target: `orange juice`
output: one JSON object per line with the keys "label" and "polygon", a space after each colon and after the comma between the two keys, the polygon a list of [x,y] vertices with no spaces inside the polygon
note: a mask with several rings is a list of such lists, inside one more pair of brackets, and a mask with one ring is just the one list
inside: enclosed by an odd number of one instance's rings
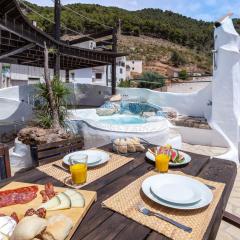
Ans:
{"label": "orange juice", "polygon": [[169,165],[169,161],[170,159],[168,155],[166,154],[160,154],[155,157],[156,166],[156,170],[161,173],[165,173],[168,172]]}
{"label": "orange juice", "polygon": [[72,178],[73,183],[76,184],[84,184],[86,182],[87,176],[87,164],[85,163],[78,163],[74,164],[70,166],[70,170]]}

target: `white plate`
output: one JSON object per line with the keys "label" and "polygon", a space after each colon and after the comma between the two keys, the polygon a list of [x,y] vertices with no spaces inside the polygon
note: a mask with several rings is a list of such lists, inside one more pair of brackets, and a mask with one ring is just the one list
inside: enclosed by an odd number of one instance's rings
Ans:
{"label": "white plate", "polygon": [[196,203],[201,200],[201,196],[199,192],[198,191],[198,182],[192,180],[191,178],[185,177],[180,176],[172,174],[165,174],[159,176],[159,181],[151,183],[151,189],[152,193],[161,199],[174,204],[192,204]]}
{"label": "white plate", "polygon": [[[183,155],[184,159],[184,161],[180,163],[174,163],[170,161],[169,164],[169,166],[179,166],[187,164],[191,161],[191,156],[181,151],[178,152],[182,155]],[[152,152],[147,151],[146,153],[146,157],[150,160],[155,162],[155,158],[154,154],[150,153]]]}
{"label": "white plate", "polygon": [[[144,180],[142,184],[142,190],[143,192],[148,198],[157,203],[164,206],[176,209],[189,210],[197,209],[202,208],[210,204],[213,198],[213,195],[210,189],[206,186],[200,182],[194,179],[193,179],[183,176],[172,174],[157,174],[159,175],[152,176]],[[151,185],[156,182],[160,182],[166,175],[172,175],[176,176],[176,179],[180,177],[181,178],[186,178],[190,179],[197,184],[198,184],[197,189],[201,199],[197,202],[194,204],[186,204],[184,205],[171,203],[162,199],[157,197],[151,190]]]}
{"label": "white plate", "polygon": [[79,151],[71,153],[67,155],[63,158],[63,162],[67,165],[71,165],[70,164],[69,160],[70,156],[78,154],[84,154],[88,155],[88,166],[90,167],[94,167],[102,164],[108,161],[110,158],[109,154],[108,154],[105,152],[97,150],[82,150],[84,151]]}

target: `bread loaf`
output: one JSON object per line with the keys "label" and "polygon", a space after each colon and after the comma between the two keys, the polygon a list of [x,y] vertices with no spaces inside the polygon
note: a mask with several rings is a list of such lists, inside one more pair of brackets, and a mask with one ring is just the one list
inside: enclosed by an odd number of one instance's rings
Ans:
{"label": "bread loaf", "polygon": [[73,224],[72,220],[64,215],[58,214],[60,215],[56,215],[49,218],[47,222],[47,227],[45,231],[43,232],[42,237],[43,240],[65,240],[73,226]]}
{"label": "bread loaf", "polygon": [[132,153],[136,152],[136,150],[135,145],[131,138],[126,138],[127,147],[127,151],[130,153]]}
{"label": "bread loaf", "polygon": [[126,143],[125,139],[120,139],[120,142],[118,146],[117,145],[117,150],[119,153],[126,154],[128,151],[127,147],[127,143]]}
{"label": "bread loaf", "polygon": [[36,215],[32,215],[34,216],[28,216],[23,218],[17,225],[14,231],[12,236],[11,236],[10,240],[31,240],[33,239],[40,234],[45,230],[47,226],[47,222],[45,219],[41,218],[40,218]]}

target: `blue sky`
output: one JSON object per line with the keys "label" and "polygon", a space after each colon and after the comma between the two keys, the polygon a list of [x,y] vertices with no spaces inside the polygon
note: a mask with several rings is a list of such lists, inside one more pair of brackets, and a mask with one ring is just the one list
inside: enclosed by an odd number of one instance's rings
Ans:
{"label": "blue sky", "polygon": [[[202,19],[208,21],[214,21],[216,20],[230,11],[234,13],[234,17],[240,17],[240,0],[62,0],[62,4],[74,3],[78,2],[85,3],[92,3],[109,6],[115,6],[131,10],[135,10],[145,8],[159,8],[165,10],[170,10],[188,16],[199,19]],[[41,5],[52,5],[50,0],[29,0],[30,2],[35,3]]]}

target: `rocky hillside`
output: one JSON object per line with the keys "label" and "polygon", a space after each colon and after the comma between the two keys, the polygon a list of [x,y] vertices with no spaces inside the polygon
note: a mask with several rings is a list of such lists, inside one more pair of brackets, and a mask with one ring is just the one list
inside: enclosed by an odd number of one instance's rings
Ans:
{"label": "rocky hillside", "polygon": [[[138,37],[134,36],[126,36],[122,35],[119,39],[119,50],[125,52],[129,54],[128,59],[143,60],[145,70],[149,70],[156,71],[166,76],[165,72],[168,66],[176,67],[179,69],[185,69],[189,71],[202,72],[211,72],[211,54],[191,49],[178,44],[176,44],[166,40],[158,38],[153,38],[146,36],[142,35]],[[172,60],[173,53],[177,53],[183,60],[183,62],[176,66],[176,64]]]}

